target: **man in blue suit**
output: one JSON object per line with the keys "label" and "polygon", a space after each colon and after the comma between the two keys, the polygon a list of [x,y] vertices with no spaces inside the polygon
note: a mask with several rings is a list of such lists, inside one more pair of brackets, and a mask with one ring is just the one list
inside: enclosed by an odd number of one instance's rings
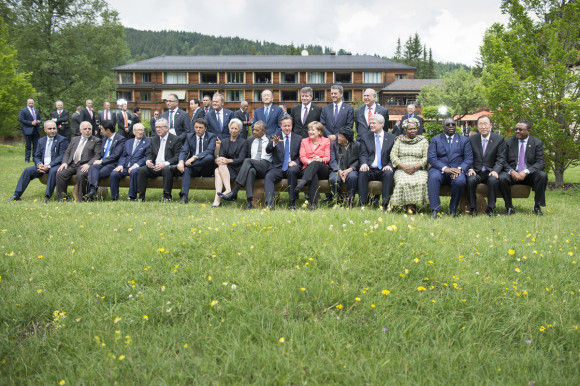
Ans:
{"label": "man in blue suit", "polygon": [[441,210],[441,206],[439,194],[441,186],[445,184],[451,186],[451,200],[449,206],[450,213],[453,217],[457,217],[457,208],[466,186],[466,178],[464,173],[471,168],[473,161],[473,154],[471,145],[468,139],[461,135],[455,133],[456,125],[455,121],[451,118],[446,118],[443,122],[443,133],[437,136],[432,139],[428,151],[428,161],[431,167],[428,173],[428,192],[433,219],[437,217]]}
{"label": "man in blue suit", "polygon": [[370,117],[374,114],[379,114],[383,116],[387,124],[389,121],[389,114],[386,108],[376,104],[376,90],[368,88],[364,91],[363,98],[364,105],[363,105],[356,109],[355,113],[356,123],[356,136],[358,143],[364,135],[369,132]]}
{"label": "man in blue suit", "polygon": [[211,177],[215,168],[215,153],[217,136],[212,133],[207,131],[207,121],[202,118],[198,118],[194,123],[194,133],[188,134],[179,155],[179,161],[176,167],[178,174],[183,174],[180,196],[181,197],[180,204],[187,204],[191,178],[194,177]]}
{"label": "man in blue suit", "polygon": [[100,131],[103,139],[101,149],[102,158],[96,161],[90,166],[88,171],[89,191],[82,199],[91,200],[96,197],[100,180],[109,177],[111,173],[116,166],[123,153],[126,138],[122,135],[115,132],[115,124],[111,121],[103,121],[100,126]]}
{"label": "man in blue suit", "polygon": [[259,121],[263,121],[266,122],[266,135],[269,139],[275,134],[277,134],[280,130],[280,125],[282,117],[284,114],[282,108],[273,104],[273,94],[271,90],[267,89],[262,92],[261,96],[264,106],[258,108],[254,110],[253,124]]}
{"label": "man in blue suit", "polygon": [[231,110],[222,108],[225,102],[223,94],[215,93],[212,98],[212,109],[208,110],[204,117],[207,123],[207,131],[212,133],[221,139],[229,138],[229,122],[235,116]]}
{"label": "man in blue suit", "polygon": [[150,139],[144,137],[145,129],[143,124],[137,122],[133,127],[134,138],[127,140],[123,148],[123,152],[115,168],[110,175],[110,188],[112,201],[117,201],[119,197],[119,183],[121,178],[128,175],[130,177],[129,198],[132,202],[137,200],[137,184],[139,168],[145,165],[146,157],[147,152],[151,143]]}
{"label": "man in blue suit", "polygon": [[354,111],[353,107],[347,104],[342,100],[343,96],[343,87],[340,85],[333,85],[330,92],[331,98],[333,102],[323,107],[322,110],[320,120],[324,127],[324,135],[329,138],[331,142],[335,141],[341,128],[346,127],[352,129],[354,122]]}
{"label": "man in blue suit", "polygon": [[53,120],[44,122],[44,129],[46,136],[40,139],[33,159],[35,164],[25,169],[20,177],[13,195],[8,201],[16,201],[20,200],[23,193],[32,179],[38,178],[44,174],[48,174],[45,196],[43,203],[48,203],[56,185],[56,174],[58,167],[62,161],[63,155],[68,145],[68,141],[65,137],[58,134],[56,124]]}
{"label": "man in blue suit", "polygon": [[30,162],[30,156],[36,154],[37,145],[40,134],[40,125],[42,121],[41,119],[39,110],[34,107],[35,101],[32,99],[27,99],[27,107],[22,108],[19,113],[19,121],[21,124],[21,129],[26,141],[25,150],[25,162]]}

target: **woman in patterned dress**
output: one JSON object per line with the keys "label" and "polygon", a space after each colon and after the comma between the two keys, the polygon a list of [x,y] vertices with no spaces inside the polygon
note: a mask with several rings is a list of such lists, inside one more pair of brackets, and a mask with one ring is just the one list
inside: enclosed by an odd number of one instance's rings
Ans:
{"label": "woman in patterned dress", "polygon": [[412,118],[404,121],[402,125],[406,130],[406,134],[398,136],[391,151],[390,158],[393,165],[396,169],[394,176],[394,190],[391,200],[391,205],[396,206],[405,206],[406,211],[411,214],[416,213],[416,205],[425,205],[429,204],[427,187],[427,182],[428,174],[426,170],[427,166],[427,153],[429,144],[427,138],[418,135],[418,129],[420,125],[419,119]]}

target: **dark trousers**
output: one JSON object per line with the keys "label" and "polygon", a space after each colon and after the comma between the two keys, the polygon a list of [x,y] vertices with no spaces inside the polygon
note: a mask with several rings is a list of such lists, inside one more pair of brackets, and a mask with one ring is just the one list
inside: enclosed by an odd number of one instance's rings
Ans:
{"label": "dark trousers", "polygon": [[545,193],[547,185],[547,174],[543,171],[538,171],[529,174],[521,181],[516,181],[506,172],[501,173],[499,177],[499,188],[503,196],[506,208],[512,208],[511,185],[516,184],[522,184],[532,186],[535,193],[534,202],[535,200],[535,207],[545,206]]}
{"label": "dark trousers", "polygon": [[389,203],[394,184],[394,172],[387,170],[380,170],[376,168],[370,168],[368,172],[359,171],[358,176],[359,198],[361,205],[367,205],[369,197],[368,196],[368,181],[382,181],[382,204],[385,208]]}
{"label": "dark trousers", "polygon": [[88,173],[83,173],[81,170],[81,164],[71,163],[66,169],[62,170],[56,174],[56,178],[57,196],[58,199],[63,199],[67,197],[67,189],[69,180],[71,179],[73,175],[76,175],[76,179],[78,187],[78,194],[80,198],[87,192],[88,178]]}
{"label": "dark trousers", "polygon": [[488,187],[488,208],[496,208],[496,201],[499,191],[499,180],[493,176],[489,176],[490,170],[477,172],[475,175],[466,177],[467,183],[467,190],[470,204],[470,208],[476,208],[476,192],[477,184],[482,183],[486,183]]}
{"label": "dark trousers", "polygon": [[[183,173],[182,180],[181,191],[180,196],[184,196],[187,197],[189,192],[190,186],[191,178],[196,177],[209,177],[213,176],[213,172],[215,168],[215,158],[208,155],[202,159],[198,159],[190,166],[186,166]],[[177,169],[174,170],[178,173]]]}
{"label": "dark trousers", "polygon": [[139,168],[138,177],[137,190],[140,196],[145,197],[148,179],[154,177],[163,176],[163,193],[164,197],[171,196],[171,192],[173,184],[173,173],[170,166],[165,166],[161,171],[156,171],[152,168],[150,168],[146,165]]}
{"label": "dark trousers", "polygon": [[88,179],[90,187],[98,188],[100,180],[109,177],[116,166],[115,164],[101,165],[103,164],[94,164],[89,168],[88,175]]}
{"label": "dark trousers", "polygon": [[25,139],[25,161],[28,162],[31,160],[31,155],[35,155],[39,138],[39,133],[34,129],[32,134],[28,135],[24,135]]}
{"label": "dark trousers", "polygon": [[329,176],[330,170],[328,166],[322,162],[311,162],[303,171],[303,175],[301,181],[306,183],[309,187],[309,194],[311,203],[316,204],[320,197],[318,193],[319,187],[319,179],[327,180]]}
{"label": "dark trousers", "polygon": [[450,185],[451,189],[451,198],[449,206],[450,212],[455,212],[458,206],[465,189],[466,183],[465,175],[462,172],[456,179],[451,179],[450,174],[443,173],[439,170],[431,168],[428,173],[428,194],[430,202],[430,206],[431,210],[440,211],[441,209],[441,204],[439,195],[441,186],[444,185]]}
{"label": "dark trousers", "polygon": [[[32,179],[39,178],[46,173],[37,172],[37,166],[30,166],[24,170],[19,179],[15,190],[14,195],[20,198],[24,192]],[[49,197],[53,194],[56,184],[56,175],[58,167],[52,167],[54,168],[49,169],[47,181],[47,186],[45,192],[45,196]]]}
{"label": "dark trousers", "polygon": [[137,197],[138,174],[140,169],[138,168],[133,169],[129,175],[128,168],[123,168],[123,171],[121,172],[112,171],[110,175],[110,183],[111,199],[115,200],[119,198],[119,183],[122,178],[128,175],[130,176],[129,198],[136,199]]}
{"label": "dark trousers", "polygon": [[245,159],[243,163],[236,179],[236,184],[242,187],[246,187],[246,193],[247,199],[253,199],[253,191],[254,185],[256,178],[264,178],[270,166],[270,162],[265,160]]}
{"label": "dark trousers", "polygon": [[[355,171],[353,171],[348,174],[345,182],[347,187],[347,198],[354,198],[358,187],[358,173]],[[329,180],[333,196],[339,194],[339,190],[343,183],[337,172],[331,172]]]}
{"label": "dark trousers", "polygon": [[266,206],[271,206],[273,203],[275,191],[275,184],[284,178],[288,179],[289,189],[288,187],[289,199],[290,202],[294,202],[296,198],[295,195],[294,190],[297,184],[298,177],[300,176],[301,172],[300,168],[297,166],[289,167],[287,171],[282,171],[282,168],[273,168],[268,171],[265,176],[264,184],[265,196],[265,200]]}

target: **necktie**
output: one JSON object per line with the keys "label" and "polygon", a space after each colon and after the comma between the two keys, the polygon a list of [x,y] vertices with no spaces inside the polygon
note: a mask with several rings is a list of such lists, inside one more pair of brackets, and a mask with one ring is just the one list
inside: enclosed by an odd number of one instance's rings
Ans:
{"label": "necktie", "polygon": [[92,110],[89,109],[89,111],[88,109],[91,119],[93,119],[93,114]]}
{"label": "necktie", "polygon": [[258,147],[255,159],[257,160],[261,160],[262,154],[262,138],[259,138],[257,139],[258,143]]}
{"label": "necktie", "polygon": [[381,146],[380,135],[376,135],[376,144],[377,164],[377,168],[380,170],[382,170],[383,166],[382,165],[382,150]]}
{"label": "necktie", "polygon": [[525,141],[523,140],[521,140],[521,145],[519,151],[518,168],[518,172],[523,172],[521,171],[525,170]]}
{"label": "necktie", "polygon": [[172,128],[173,128],[173,112],[171,109],[169,112],[169,127]]}
{"label": "necktie", "polygon": [[109,120],[109,111],[107,110],[104,112],[106,113],[105,118],[105,120]]}
{"label": "necktie", "polygon": [[[485,155],[486,149],[488,140],[489,139],[485,138],[483,140],[482,151],[484,157]],[[485,171],[486,169],[486,167],[484,166],[482,166],[482,171]]]}
{"label": "necktie", "polygon": [[197,150],[196,155],[202,152],[203,151],[202,142],[202,137],[198,137]]}
{"label": "necktie", "polygon": [[74,163],[79,163],[81,158],[82,152],[86,143],[87,139],[84,137],[83,137],[80,142],[74,155],[73,159]]}
{"label": "necktie", "polygon": [[338,105],[336,104],[335,103],[334,119],[334,123],[336,123],[338,115]]}
{"label": "necktie", "polygon": [[131,154],[133,154],[139,145],[139,142],[141,141],[135,140],[134,141],[133,149]]}
{"label": "necktie", "polygon": [[61,115],[61,113],[62,112],[60,109],[58,112],[59,119]]}
{"label": "necktie", "polygon": [[308,108],[306,105],[304,108],[304,113],[302,122],[303,124],[303,126],[306,122],[308,114]]}
{"label": "necktie", "polygon": [[49,165],[51,161],[51,157],[52,149],[53,138],[48,138],[46,147],[45,151],[44,160],[44,165]]}
{"label": "necktie", "polygon": [[367,123],[370,124],[370,120],[372,115],[372,108],[370,107],[368,107],[368,118]]}
{"label": "necktie", "polygon": [[165,152],[166,142],[166,138],[162,138],[160,142],[160,146],[158,154],[156,160],[156,164],[159,164],[165,162]]}
{"label": "necktie", "polygon": [[207,113],[209,109],[208,107],[205,107],[205,113]]}
{"label": "necktie", "polygon": [[127,128],[128,126],[127,117],[126,112],[123,112],[124,122],[124,128]]}
{"label": "necktie", "polygon": [[284,153],[284,159],[282,169],[283,171],[287,171],[288,170],[289,162],[289,138],[288,134],[285,138]]}
{"label": "necktie", "polygon": [[216,110],[216,114],[218,123],[218,127],[221,133],[222,131],[223,133],[223,126],[221,118],[221,110],[219,111]]}
{"label": "necktie", "polygon": [[268,119],[269,113],[269,108],[266,107],[265,110],[265,120],[267,123]]}
{"label": "necktie", "polygon": [[451,154],[452,148],[452,141],[453,137],[448,137],[448,141],[450,152]]}
{"label": "necktie", "polygon": [[35,112],[33,108],[30,108],[30,111],[33,118],[33,122],[34,120],[35,122],[36,118]]}
{"label": "necktie", "polygon": [[105,151],[103,156],[102,159],[106,158],[109,154],[110,146],[112,141],[111,138],[108,138],[106,142]]}

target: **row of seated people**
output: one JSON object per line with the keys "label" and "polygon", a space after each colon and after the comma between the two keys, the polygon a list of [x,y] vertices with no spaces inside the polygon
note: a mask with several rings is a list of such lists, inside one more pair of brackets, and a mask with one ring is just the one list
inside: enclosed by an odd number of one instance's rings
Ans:
{"label": "row of seated people", "polygon": [[[168,120],[161,118],[155,122],[156,136],[150,140],[144,136],[144,125],[136,124],[133,129],[135,137],[129,140],[115,133],[115,126],[105,120],[100,127],[103,140],[92,135],[90,122],[81,122],[81,136],[75,137],[69,142],[57,134],[54,122],[47,121],[44,128],[47,135],[42,138],[35,156],[35,166],[25,169],[10,200],[19,200],[31,179],[48,174],[45,202],[49,201],[56,185],[58,201],[67,199],[67,184],[76,173],[80,196],[87,200],[95,199],[100,180],[110,177],[111,200],[119,200],[119,181],[126,175],[130,178],[129,200],[145,201],[148,178],[163,176],[163,202],[171,200],[174,177],[182,176],[180,203],[187,203],[191,178],[215,176],[216,191],[213,206],[221,206],[222,200],[235,201],[240,189],[246,188],[246,209],[253,208],[253,193],[255,180],[263,177],[266,206],[273,209],[276,183],[285,178],[289,181],[289,208],[295,210],[295,203],[301,190],[308,186],[308,198],[313,209],[318,206],[318,180],[329,180],[334,198],[342,199],[351,206],[358,192],[360,205],[365,206],[369,203],[368,181],[382,181],[381,206],[385,210],[390,206],[401,206],[411,212],[416,211],[416,205],[429,205],[435,218],[441,210],[440,187],[445,184],[451,186],[450,214],[457,215],[457,208],[466,186],[470,197],[471,213],[475,214],[475,188],[478,183],[487,183],[489,188],[489,206],[486,213],[492,215],[499,189],[504,199],[507,214],[513,214],[510,185],[517,183],[533,185],[535,190],[534,214],[542,214],[540,206],[545,206],[545,191],[547,179],[541,140],[529,135],[531,125],[527,122],[517,123],[516,136],[507,140],[495,133],[490,133],[491,119],[483,115],[477,123],[480,134],[466,138],[455,133],[456,124],[451,117],[443,121],[443,133],[433,138],[429,145],[427,138],[418,134],[420,123],[415,117],[403,122],[404,133],[398,137],[383,130],[385,122],[383,115],[375,114],[369,118],[369,131],[355,141],[352,128],[343,127],[333,141],[324,136],[324,126],[316,121],[308,124],[308,137],[304,138],[292,132],[292,116],[286,115],[281,120],[281,131],[269,138],[266,134],[266,123],[258,120],[253,127],[253,135],[246,140],[238,135],[244,126],[240,120],[232,119],[229,124],[229,137],[221,139],[207,130],[207,120],[200,118],[194,121],[194,133],[187,134],[185,141],[170,132]],[[342,184],[346,184],[346,197],[341,196]]]}

